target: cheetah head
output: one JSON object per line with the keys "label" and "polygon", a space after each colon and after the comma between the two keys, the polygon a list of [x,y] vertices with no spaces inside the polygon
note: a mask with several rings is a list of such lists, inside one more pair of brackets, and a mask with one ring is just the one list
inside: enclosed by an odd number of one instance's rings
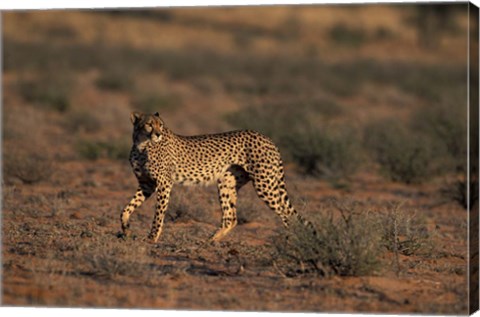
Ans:
{"label": "cheetah head", "polygon": [[134,127],[133,136],[133,142],[138,145],[142,144],[148,141],[156,143],[161,142],[164,130],[164,123],[160,117],[158,111],[154,114],[145,114],[138,112],[132,112],[130,118],[132,123]]}

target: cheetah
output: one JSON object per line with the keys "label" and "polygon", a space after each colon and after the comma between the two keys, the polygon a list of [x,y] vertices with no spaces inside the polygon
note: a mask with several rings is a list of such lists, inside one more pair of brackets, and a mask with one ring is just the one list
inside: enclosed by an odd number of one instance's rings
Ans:
{"label": "cheetah", "polygon": [[175,134],[167,128],[158,113],[148,114],[132,111],[130,118],[133,125],[133,142],[129,159],[134,173],[138,181],[138,187],[136,193],[121,213],[121,226],[124,236],[128,237],[131,233],[129,227],[129,219],[133,212],[156,191],[156,210],[148,240],[155,244],[160,236],[171,190],[174,184],[193,185],[201,184],[208,185],[216,182],[222,213],[221,226],[208,241],[218,241],[236,226],[237,222],[236,208],[238,191],[251,180],[259,198],[265,202],[281,219],[286,227],[293,216],[301,219],[292,205],[286,192],[284,170],[279,150],[269,138],[253,130],[241,130],[215,134],[192,136],[183,136]]}

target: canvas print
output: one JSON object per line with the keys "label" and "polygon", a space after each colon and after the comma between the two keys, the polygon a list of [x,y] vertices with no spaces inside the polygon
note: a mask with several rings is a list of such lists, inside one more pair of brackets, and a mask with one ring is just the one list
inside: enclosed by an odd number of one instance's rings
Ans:
{"label": "canvas print", "polygon": [[2,291],[1,304],[6,306],[136,308],[240,311],[468,314],[478,309],[478,8],[467,2],[462,3],[263,6],[24,11],[2,11]]}

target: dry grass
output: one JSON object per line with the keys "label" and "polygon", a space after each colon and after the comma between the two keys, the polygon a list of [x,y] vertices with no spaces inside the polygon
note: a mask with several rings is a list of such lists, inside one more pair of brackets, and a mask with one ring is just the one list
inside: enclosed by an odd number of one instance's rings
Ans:
{"label": "dry grass", "polygon": [[397,203],[390,203],[390,207],[383,211],[376,210],[364,203],[347,199],[342,201],[332,200],[327,205],[323,205],[319,214],[311,219],[316,232],[303,224],[296,221],[289,227],[288,232],[279,236],[275,242],[278,260],[282,263],[287,263],[287,276],[294,276],[311,273],[327,276],[334,275],[345,275],[358,276],[375,274],[376,271],[385,269],[380,257],[388,250],[394,252],[397,273],[399,269],[398,254],[430,256],[435,253],[430,234],[421,218],[415,213],[410,212]]}
{"label": "dry grass", "polygon": [[54,72],[44,73],[38,78],[27,80],[29,79],[20,79],[17,84],[18,94],[27,102],[42,107],[60,112],[66,112],[71,106],[69,98],[74,83],[70,73],[66,70],[62,71],[58,70]]}
{"label": "dry grass", "polygon": [[69,112],[66,116],[65,121],[65,129],[70,130],[75,133],[92,133],[100,131],[100,122],[97,117],[90,112],[83,110],[73,110]]}
{"label": "dry grass", "polygon": [[453,201],[457,203],[466,209],[474,205],[478,200],[478,195],[479,191],[478,184],[478,180],[470,179],[470,185],[465,176],[461,176],[454,180],[446,181],[445,185],[440,189],[440,193],[445,200],[449,201]]}
{"label": "dry grass", "polygon": [[102,141],[86,139],[80,139],[76,145],[76,149],[78,154],[80,158],[90,160],[96,160],[100,158],[108,158],[116,160],[127,160],[130,152],[131,145],[124,140],[116,140]]}
{"label": "dry grass", "polygon": [[221,212],[214,213],[219,209],[218,196],[215,188],[202,188],[201,190],[190,187],[184,187],[176,186],[172,191],[169,203],[167,217],[174,222],[188,222],[189,220],[193,220],[199,222],[214,224],[219,224],[221,217]]}
{"label": "dry grass", "polygon": [[37,153],[28,153],[20,152],[14,153],[10,152],[5,155],[4,160],[4,173],[6,180],[10,182],[17,179],[26,184],[35,184],[44,181],[48,181],[51,177],[54,171],[53,164],[49,158]]}
{"label": "dry grass", "polygon": [[433,246],[431,243],[431,236],[424,222],[418,214],[418,212],[410,212],[404,209],[401,203],[396,202],[391,204],[386,213],[381,217],[381,221],[383,230],[383,243],[387,249],[396,253],[400,253],[404,255],[425,254],[431,253]]}
{"label": "dry grass", "polygon": [[286,273],[294,275],[313,272],[322,275],[328,276],[332,274],[341,275],[354,275],[352,276],[371,274],[379,267],[379,259],[381,238],[378,218],[374,217],[371,210],[354,202],[346,203],[334,202],[329,206],[324,208],[318,216],[312,219],[316,233],[301,223],[295,222],[290,226],[287,234],[282,236],[276,243],[279,257],[296,262],[296,268]]}
{"label": "dry grass", "polygon": [[424,182],[436,175],[442,170],[441,160],[443,152],[443,148],[439,144],[438,140],[430,138],[423,134],[411,130],[392,119],[372,123],[365,128],[365,142],[366,146],[371,152],[371,157],[380,165],[381,171],[384,175],[392,180],[403,182],[408,184]]}

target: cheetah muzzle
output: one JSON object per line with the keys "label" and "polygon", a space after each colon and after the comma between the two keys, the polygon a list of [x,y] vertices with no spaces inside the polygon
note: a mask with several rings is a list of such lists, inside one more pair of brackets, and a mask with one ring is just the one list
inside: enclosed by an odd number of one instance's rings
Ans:
{"label": "cheetah muzzle", "polygon": [[221,227],[210,239],[216,241],[222,238],[237,225],[236,207],[237,194],[241,187],[251,181],[259,198],[281,217],[283,223],[286,227],[293,216],[299,218],[288,197],[285,185],[284,170],[279,150],[269,138],[257,132],[249,130],[241,130],[209,135],[187,136],[176,135],[166,127],[158,113],[148,114],[134,112],[130,115],[133,126],[133,142],[129,159],[134,173],[138,181],[137,192],[123,210],[121,216],[121,224],[124,235],[130,236],[129,219],[132,213],[147,199],[156,192],[155,215],[150,233],[148,237],[151,242],[156,243],[161,232],[172,186],[176,184],[191,185],[217,183],[222,215]]}

